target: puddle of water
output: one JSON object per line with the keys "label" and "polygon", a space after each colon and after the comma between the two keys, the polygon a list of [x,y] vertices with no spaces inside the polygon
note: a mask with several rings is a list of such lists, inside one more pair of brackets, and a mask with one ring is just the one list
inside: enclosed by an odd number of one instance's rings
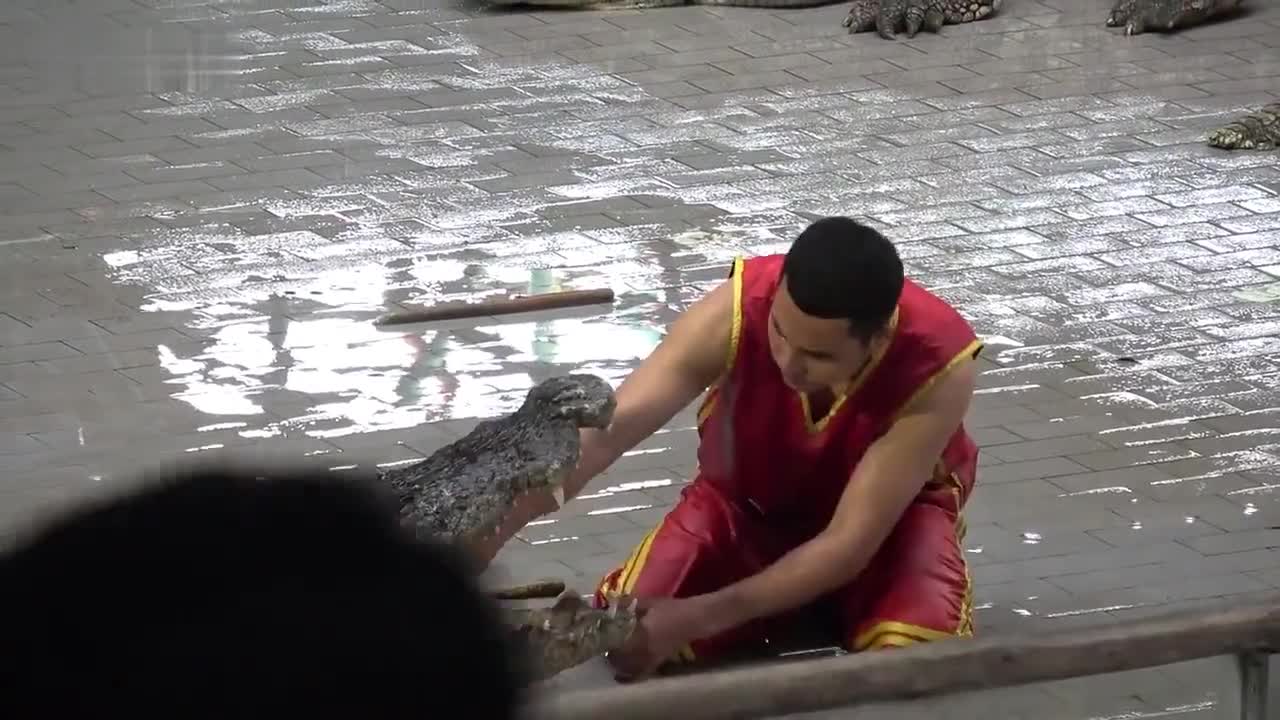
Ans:
{"label": "puddle of water", "polygon": [[1266,285],[1250,287],[1232,293],[1234,297],[1246,302],[1263,303],[1273,303],[1280,300],[1280,282]]}

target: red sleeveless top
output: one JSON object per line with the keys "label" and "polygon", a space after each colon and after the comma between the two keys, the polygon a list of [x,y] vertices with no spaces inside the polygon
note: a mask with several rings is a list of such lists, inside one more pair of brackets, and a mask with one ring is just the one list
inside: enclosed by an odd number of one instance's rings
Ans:
{"label": "red sleeveless top", "polygon": [[[872,443],[886,432],[901,410],[942,373],[967,358],[976,357],[983,347],[970,325],[954,308],[908,279],[889,327],[891,338],[841,396],[837,396],[825,418],[811,421],[807,397],[786,385],[768,347],[769,312],[782,275],[783,254],[735,260],[733,272],[734,310],[728,366],[720,380],[707,392],[699,412],[699,481],[714,483],[732,499],[756,510],[772,523],[809,537],[825,528],[858,462]],[[961,503],[972,488],[977,448],[962,426],[956,431],[939,460],[933,480],[946,481],[959,488]]]}

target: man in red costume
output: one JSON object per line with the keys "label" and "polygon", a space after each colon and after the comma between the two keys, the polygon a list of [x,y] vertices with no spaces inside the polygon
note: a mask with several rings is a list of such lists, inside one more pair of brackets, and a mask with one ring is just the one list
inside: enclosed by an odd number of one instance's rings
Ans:
{"label": "man in red costume", "polygon": [[[846,217],[827,217],[806,227],[786,254],[737,260],[729,280],[689,307],[654,351],[618,388],[615,419],[609,429],[584,431],[582,460],[565,493],[570,497],[627,451],[657,430],[705,390],[698,418],[698,472],[675,506],[621,565],[602,579],[595,601],[604,605],[612,592],[639,596],[647,610],[630,644],[610,657],[621,679],[646,676],[668,660],[714,657],[762,648],[802,612],[818,609],[836,621],[848,650],[893,647],[972,633],[970,581],[962,548],[962,510],[975,481],[977,448],[961,425],[974,391],[975,359],[983,347],[969,324],[951,306],[905,278],[895,247],[879,233]],[[557,507],[550,497],[532,496],[498,534],[503,542],[533,518]]]}

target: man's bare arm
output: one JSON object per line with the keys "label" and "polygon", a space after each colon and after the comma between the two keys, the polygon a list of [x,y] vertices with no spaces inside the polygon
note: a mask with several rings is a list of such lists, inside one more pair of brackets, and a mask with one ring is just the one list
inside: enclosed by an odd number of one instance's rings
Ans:
{"label": "man's bare arm", "polygon": [[[566,499],[576,496],[591,479],[606,469],[622,455],[660,428],[716,380],[727,366],[733,315],[733,282],[727,281],[693,304],[675,320],[668,333],[649,356],[624,381],[616,391],[617,406],[611,426],[604,430],[588,429],[582,430],[582,450],[578,468],[565,484],[564,495]],[[550,492],[539,492],[523,498],[498,530],[493,541],[476,551],[485,565],[507,541],[532,520],[557,509],[558,503]]]}
{"label": "man's bare arm", "polygon": [[815,538],[793,550],[764,571],[702,598],[707,607],[706,635],[713,635],[759,617],[771,616],[804,605],[854,580],[863,571],[928,480],[950,437],[961,424],[973,394],[976,372],[975,363],[965,362],[949,372],[897,420],[891,429],[871,446],[853,474],[828,527]]}
{"label": "man's bare arm", "polygon": [[612,464],[616,459],[662,427],[678,412],[690,404],[724,372],[727,364],[733,313],[733,286],[729,280],[695,303],[677,318],[667,335],[637,369],[626,378],[616,391],[617,407],[611,426],[604,430],[587,429],[583,431],[582,457],[578,470],[565,486],[566,497],[577,495],[589,480]]}

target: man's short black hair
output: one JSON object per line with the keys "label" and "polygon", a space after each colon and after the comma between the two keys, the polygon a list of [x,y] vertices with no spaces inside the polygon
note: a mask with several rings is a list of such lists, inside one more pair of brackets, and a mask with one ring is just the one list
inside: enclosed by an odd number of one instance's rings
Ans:
{"label": "man's short black hair", "polygon": [[511,658],[495,609],[458,552],[414,539],[399,525],[395,508],[358,478],[282,471],[265,478],[253,470],[207,468],[166,473],[134,491],[66,513],[0,558],[0,618],[5,658],[0,663],[0,717],[13,719],[74,717],[408,719],[454,716],[506,720],[517,716],[524,672]]}
{"label": "man's short black hair", "polygon": [[818,219],[800,233],[785,257],[782,273],[787,282],[787,291],[798,308],[807,315],[825,319],[844,319],[849,322],[851,335],[866,342],[886,326],[899,300],[904,282],[903,265],[894,245],[879,232],[848,217],[835,216]]}

